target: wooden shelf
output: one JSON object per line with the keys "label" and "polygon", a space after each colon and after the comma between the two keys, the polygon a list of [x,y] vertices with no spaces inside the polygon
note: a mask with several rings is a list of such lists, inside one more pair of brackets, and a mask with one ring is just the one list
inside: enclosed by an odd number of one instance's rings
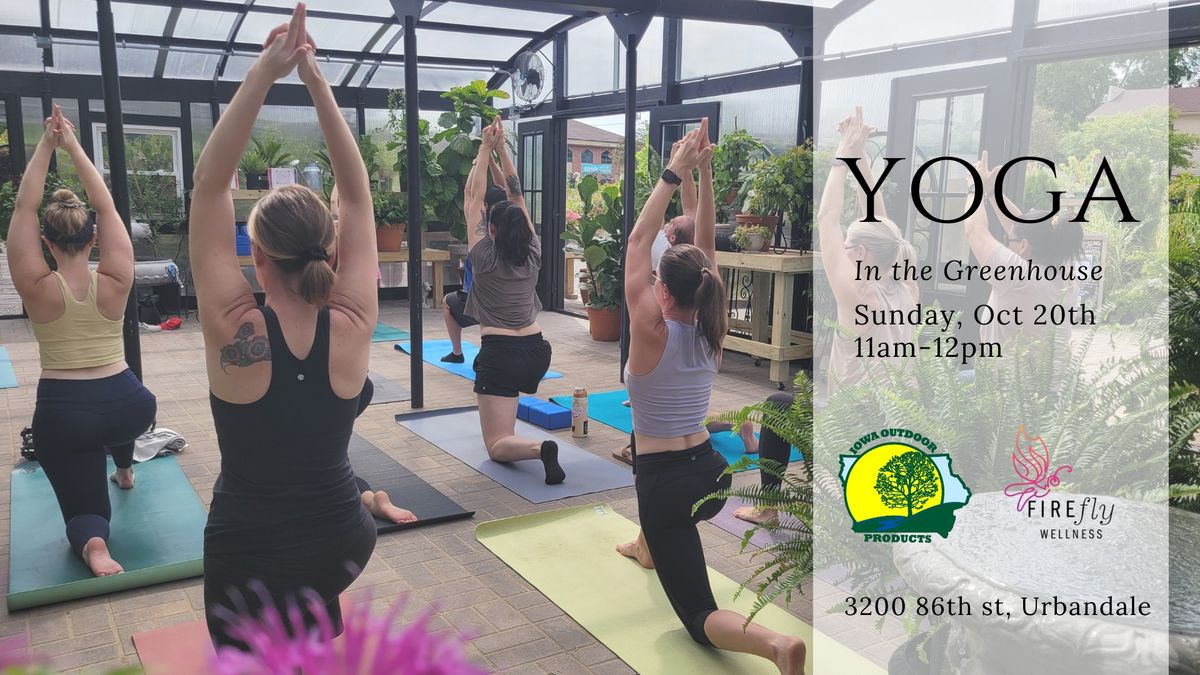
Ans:
{"label": "wooden shelf", "polygon": [[719,267],[726,267],[747,270],[777,273],[797,273],[812,272],[814,255],[810,252],[788,251],[780,254],[769,252],[761,253],[739,252],[729,252],[717,251],[716,256],[716,261]]}

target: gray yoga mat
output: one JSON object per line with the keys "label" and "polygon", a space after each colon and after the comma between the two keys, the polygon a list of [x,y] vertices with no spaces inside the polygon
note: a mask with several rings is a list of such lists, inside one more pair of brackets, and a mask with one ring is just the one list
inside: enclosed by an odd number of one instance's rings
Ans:
{"label": "gray yoga mat", "polygon": [[506,463],[493,462],[488,456],[481,432],[477,407],[466,407],[428,411],[395,416],[398,423],[500,484],[534,504],[634,485],[628,468],[602,459],[543,430],[519,420],[516,424],[516,433],[521,436],[542,440],[555,440],[559,447],[559,461],[566,474],[565,482],[557,485],[546,485],[544,469],[540,461],[534,460]]}
{"label": "gray yoga mat", "polygon": [[[755,526],[755,524],[736,518],[733,513],[737,509],[747,505],[743,502],[735,498],[730,498],[721,512],[712,518],[708,522],[742,539],[746,532]],[[769,532],[764,528],[759,528],[751,537],[751,544],[759,548],[764,548],[784,541],[788,538],[785,534]]]}
{"label": "gray yoga mat", "polygon": [[368,377],[372,382],[374,386],[374,392],[370,405],[381,404],[409,401],[411,397],[409,390],[399,384],[380,375],[372,371],[368,371]]}

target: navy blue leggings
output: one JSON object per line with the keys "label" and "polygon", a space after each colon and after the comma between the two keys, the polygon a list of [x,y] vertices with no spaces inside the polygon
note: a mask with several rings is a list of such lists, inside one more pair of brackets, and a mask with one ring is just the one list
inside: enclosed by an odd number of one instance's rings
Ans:
{"label": "navy blue leggings", "polygon": [[39,381],[33,424],[34,442],[39,462],[51,484],[58,500],[71,547],[78,553],[91,538],[98,537],[108,541],[111,515],[107,472],[106,451],[111,454],[117,468],[131,467],[135,439],[152,426],[157,410],[156,399],[128,369],[118,375],[92,380],[43,379]]}

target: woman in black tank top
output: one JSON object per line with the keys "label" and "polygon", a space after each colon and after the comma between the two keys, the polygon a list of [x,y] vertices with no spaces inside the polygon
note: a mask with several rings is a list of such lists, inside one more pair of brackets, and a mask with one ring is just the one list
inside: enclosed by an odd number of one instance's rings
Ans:
{"label": "woman in black tank top", "polygon": [[[315,61],[312,43],[305,30],[303,7],[298,7],[290,24],[275,29],[212,134],[196,166],[189,239],[206,353],[212,411],[222,458],[205,533],[205,605],[210,633],[216,646],[246,647],[228,623],[233,614],[256,617],[266,604],[286,612],[290,603],[302,608],[306,627],[316,627],[317,620],[306,610],[311,592],[323,602],[337,634],[341,631],[338,597],[364,568],[375,546],[376,529],[347,458],[348,444],[364,393],[371,331],[377,320],[375,235],[367,175],[353,137]],[[339,233],[321,199],[307,187],[287,186],[272,191],[256,204],[248,220],[256,275],[269,306],[257,308],[249,285],[239,269],[229,228],[235,216],[228,184],[271,84],[296,69],[311,94],[339,188]],[[336,275],[329,264],[336,245],[339,265]]]}

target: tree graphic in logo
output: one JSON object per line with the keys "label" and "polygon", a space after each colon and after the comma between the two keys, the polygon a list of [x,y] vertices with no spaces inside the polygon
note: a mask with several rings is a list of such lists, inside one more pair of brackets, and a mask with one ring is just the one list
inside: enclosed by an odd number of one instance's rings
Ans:
{"label": "tree graphic in logo", "polygon": [[893,456],[879,471],[875,485],[875,489],[886,506],[890,508],[906,508],[908,517],[912,517],[914,510],[920,510],[925,503],[937,496],[941,487],[937,465],[924,453],[916,450]]}

